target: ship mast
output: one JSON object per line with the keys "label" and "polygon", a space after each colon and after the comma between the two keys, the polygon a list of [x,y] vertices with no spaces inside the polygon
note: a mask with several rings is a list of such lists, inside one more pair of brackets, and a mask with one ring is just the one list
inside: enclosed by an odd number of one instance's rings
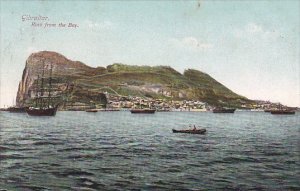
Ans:
{"label": "ship mast", "polygon": [[37,79],[36,86],[36,90],[35,101],[35,105],[37,109],[38,102],[39,90],[39,74]]}
{"label": "ship mast", "polygon": [[43,96],[44,94],[44,76],[45,64],[43,60],[43,68],[42,72],[41,87],[41,105],[43,108],[44,104]]}
{"label": "ship mast", "polygon": [[51,96],[51,92],[52,84],[51,85],[52,81],[52,64],[50,64],[50,73],[49,82],[48,97],[48,108],[49,108]]}

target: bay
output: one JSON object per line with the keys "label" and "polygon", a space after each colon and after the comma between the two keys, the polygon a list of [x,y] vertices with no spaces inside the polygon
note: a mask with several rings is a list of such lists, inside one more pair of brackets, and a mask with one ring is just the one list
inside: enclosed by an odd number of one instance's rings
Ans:
{"label": "bay", "polygon": [[[153,114],[132,114],[128,111],[91,113],[71,111],[58,111],[56,117],[34,117],[19,113],[0,112],[0,188],[10,190],[158,190],[299,190],[299,163],[300,114],[279,116],[261,112],[238,111],[233,114],[214,114],[210,112],[157,112]],[[189,125],[196,125],[207,129],[206,135],[176,134],[172,133],[172,129],[187,129]]]}

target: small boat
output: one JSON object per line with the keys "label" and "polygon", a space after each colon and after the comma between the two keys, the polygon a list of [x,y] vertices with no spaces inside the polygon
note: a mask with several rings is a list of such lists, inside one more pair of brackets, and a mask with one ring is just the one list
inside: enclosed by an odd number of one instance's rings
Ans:
{"label": "small boat", "polygon": [[194,129],[186,130],[178,130],[172,129],[173,133],[182,133],[197,134],[205,134],[206,133],[206,129],[200,129],[192,130]]}
{"label": "small boat", "polygon": [[25,109],[27,108],[23,107],[12,106],[12,107],[7,108],[7,112],[8,111],[12,113],[24,113],[27,111]]}
{"label": "small boat", "polygon": [[214,110],[213,108],[213,113],[234,113],[236,109],[232,108],[215,108]]}
{"label": "small boat", "polygon": [[295,114],[295,111],[291,110],[274,110],[270,111],[272,113],[270,114],[281,115],[291,115]]}
{"label": "small boat", "polygon": [[271,110],[271,112],[270,110],[271,114],[280,115],[294,115],[295,113],[295,109],[287,107],[282,107],[284,106],[280,104],[279,107],[279,108]]}
{"label": "small boat", "polygon": [[87,109],[86,112],[98,112],[98,110],[96,109]]}
{"label": "small boat", "polygon": [[154,109],[133,109],[129,111],[133,114],[154,114],[156,110]]}
{"label": "small boat", "polygon": [[[11,113],[25,113],[27,108],[28,107],[21,107],[14,104],[13,106],[7,108],[6,111],[10,112]],[[15,100],[13,100],[13,103],[15,103]]]}

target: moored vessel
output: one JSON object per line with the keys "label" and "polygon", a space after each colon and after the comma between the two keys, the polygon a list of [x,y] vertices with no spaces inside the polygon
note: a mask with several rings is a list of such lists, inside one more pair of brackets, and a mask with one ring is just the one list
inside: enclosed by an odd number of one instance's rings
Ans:
{"label": "moored vessel", "polygon": [[154,109],[132,109],[129,111],[133,114],[154,114],[156,110]]}
{"label": "moored vessel", "polygon": [[39,108],[31,107],[27,109],[26,110],[27,114],[31,115],[32,116],[55,116],[57,111],[57,107],[58,106],[54,107],[49,106],[51,107]]}
{"label": "moored vessel", "polygon": [[281,115],[291,115],[295,114],[295,111],[291,110],[274,110],[270,111],[272,113],[270,114]]}
{"label": "moored vessel", "polygon": [[8,111],[12,113],[25,113],[26,112],[26,108],[25,107],[21,107],[14,106],[7,108],[7,112]]}
{"label": "moored vessel", "polygon": [[[44,76],[45,65],[43,61],[43,67],[41,80],[41,84],[39,84],[39,74],[38,76],[36,84],[36,95],[34,99],[35,106],[32,106],[25,109],[28,115],[35,116],[55,116],[58,108],[58,105],[54,105],[52,102],[52,100],[53,96],[51,95],[52,85],[52,65],[50,65],[50,72],[48,80],[49,82],[47,89],[48,91],[49,92],[44,92],[45,88],[44,80],[46,80],[46,78]],[[47,94],[48,93],[48,95],[44,95]]]}
{"label": "moored vessel", "polygon": [[234,113],[236,109],[232,108],[215,108],[214,110],[213,108],[213,113]]}
{"label": "moored vessel", "polygon": [[84,111],[88,112],[98,112],[98,110],[96,109],[88,109]]}

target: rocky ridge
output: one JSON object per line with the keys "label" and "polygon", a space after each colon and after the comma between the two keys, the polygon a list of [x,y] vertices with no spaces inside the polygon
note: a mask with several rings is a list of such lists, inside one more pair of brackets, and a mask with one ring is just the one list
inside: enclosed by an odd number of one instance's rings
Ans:
{"label": "rocky ridge", "polygon": [[95,68],[88,66],[81,62],[70,60],[58,53],[47,51],[41,51],[30,55],[27,60],[19,86],[16,100],[17,106],[27,106],[32,104],[32,100],[37,93],[36,83],[37,85],[37,79],[41,77],[44,68],[44,77],[49,76],[49,68],[52,67],[53,85],[55,90],[51,93],[62,98],[55,101],[62,105],[80,105],[101,104],[105,104],[107,100],[105,95],[125,96],[138,96],[147,98],[177,100],[197,100],[206,102],[212,105],[229,105],[239,106],[244,103],[251,102],[248,99],[233,92],[207,74],[197,70],[189,69],[182,74],[168,66],[157,66],[153,67],[147,66],[136,66],[121,64],[113,64],[106,67],[99,67]]}

